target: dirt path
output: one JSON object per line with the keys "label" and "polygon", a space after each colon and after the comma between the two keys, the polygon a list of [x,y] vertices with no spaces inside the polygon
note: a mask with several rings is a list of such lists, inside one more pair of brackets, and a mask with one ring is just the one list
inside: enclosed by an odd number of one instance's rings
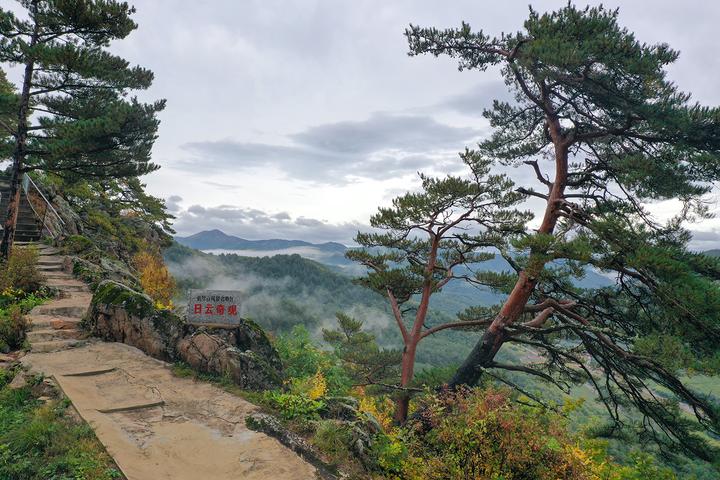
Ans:
{"label": "dirt path", "polygon": [[[34,324],[29,335],[32,351],[21,360],[36,371],[53,376],[83,418],[92,426],[100,440],[129,480],[147,480],[312,479],[316,478],[315,469],[271,437],[249,430],[245,425],[245,416],[255,411],[257,407],[211,384],[174,376],[167,364],[147,356],[137,349],[126,345],[79,338],[77,323],[89,306],[90,296],[83,286],[63,272],[55,269],[49,280],[64,292],[65,297],[35,308],[28,317]],[[44,264],[56,266],[62,260],[51,250],[45,250]]]}

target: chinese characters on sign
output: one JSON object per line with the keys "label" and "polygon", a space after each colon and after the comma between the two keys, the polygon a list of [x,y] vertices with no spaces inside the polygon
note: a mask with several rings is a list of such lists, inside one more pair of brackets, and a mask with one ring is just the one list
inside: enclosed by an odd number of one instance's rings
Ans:
{"label": "chinese characters on sign", "polygon": [[235,291],[203,290],[190,290],[188,295],[189,301],[187,312],[187,319],[190,324],[205,325],[233,326],[241,323],[240,314],[240,309],[242,296],[241,292]]}

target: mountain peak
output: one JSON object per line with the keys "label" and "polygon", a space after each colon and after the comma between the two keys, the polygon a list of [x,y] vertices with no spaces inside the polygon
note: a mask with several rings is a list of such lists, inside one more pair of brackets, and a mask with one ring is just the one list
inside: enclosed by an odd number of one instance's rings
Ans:
{"label": "mountain peak", "polygon": [[234,250],[253,250],[266,251],[281,250],[299,247],[312,247],[323,251],[343,254],[346,249],[345,245],[335,242],[328,242],[320,244],[316,244],[301,240],[270,239],[262,240],[249,240],[228,234],[218,229],[212,229],[199,232],[186,237],[177,236],[174,240],[183,245],[201,250],[213,250],[217,249]]}

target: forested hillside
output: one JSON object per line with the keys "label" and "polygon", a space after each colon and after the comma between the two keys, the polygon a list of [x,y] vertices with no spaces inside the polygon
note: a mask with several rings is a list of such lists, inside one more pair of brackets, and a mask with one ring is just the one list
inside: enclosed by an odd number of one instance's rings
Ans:
{"label": "forested hillside", "polygon": [[[318,341],[322,336],[321,328],[334,328],[336,324],[335,313],[340,312],[347,313],[364,322],[364,328],[375,334],[380,344],[389,347],[399,347],[400,340],[394,327],[389,309],[381,296],[354,283],[352,278],[329,267],[297,255],[278,255],[270,257],[246,257],[232,254],[210,255],[175,243],[164,251],[164,258],[178,285],[177,303],[182,309],[186,302],[185,292],[190,288],[235,289],[243,291],[247,295],[241,312],[276,335],[287,334],[296,326],[304,326]],[[419,354],[419,363],[429,366],[446,366],[459,363],[472,345],[472,336],[449,331],[432,340]],[[438,297],[438,305],[431,314],[431,321],[438,323],[451,319],[457,308],[466,308],[470,297],[449,293],[444,304],[442,295]],[[488,291],[489,298],[497,298]]]}

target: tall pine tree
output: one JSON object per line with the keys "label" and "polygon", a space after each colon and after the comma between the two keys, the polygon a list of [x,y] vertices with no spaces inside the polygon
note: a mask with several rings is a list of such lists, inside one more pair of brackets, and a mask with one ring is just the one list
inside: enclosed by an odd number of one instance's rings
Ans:
{"label": "tall pine tree", "polygon": [[21,177],[31,170],[52,172],[68,178],[102,178],[133,177],[150,172],[158,168],[150,158],[158,126],[156,114],[164,108],[164,100],[146,105],[128,96],[133,90],[148,89],[153,79],[153,73],[140,67],[131,67],[127,61],[108,52],[107,48],[111,41],[124,38],[138,26],[130,18],[135,10],[126,3],[110,0],[17,0],[27,13],[22,18],[5,9],[0,9],[0,61],[23,68],[20,89],[14,100],[5,96],[0,105],[14,111],[16,120],[11,123],[3,121],[0,127],[13,137],[10,144],[5,146],[12,152],[11,197],[5,220],[0,256],[7,259],[13,240],[19,203]]}
{"label": "tall pine tree", "polygon": [[[451,387],[476,383],[486,370],[505,369],[537,376],[565,388],[574,380],[594,385],[616,427],[628,422],[622,407],[633,404],[645,418],[638,428],[665,447],[676,446],[707,460],[714,455],[693,430],[699,427],[712,434],[720,435],[720,413],[711,399],[691,390],[678,379],[677,370],[689,367],[717,373],[717,353],[720,342],[720,263],[687,250],[690,234],[682,227],[690,219],[708,216],[702,199],[720,179],[720,110],[695,104],[666,77],[666,69],[679,55],[666,44],[646,45],[618,24],[618,13],[601,7],[581,9],[569,5],[553,13],[540,14],[532,10],[521,32],[492,37],[465,24],[458,29],[442,30],[412,26],[406,31],[411,55],[446,55],[458,59],[460,70],[499,71],[514,96],[514,102],[495,101],[485,115],[494,130],[478,151],[507,165],[529,167],[538,183],[522,186],[519,191],[546,203],[537,229],[509,239],[502,250],[513,269],[501,283],[496,275],[480,275],[480,280],[508,294],[506,301],[495,310],[493,320],[451,381]],[[508,341],[531,346],[544,354],[545,363],[504,365],[494,359]],[[579,289],[576,282],[589,267],[613,275],[614,285],[592,290]],[[662,223],[647,212],[647,203],[674,199],[680,207],[677,217]],[[549,308],[552,313],[531,324],[521,321]],[[691,423],[679,407],[691,412],[697,421]]]}

